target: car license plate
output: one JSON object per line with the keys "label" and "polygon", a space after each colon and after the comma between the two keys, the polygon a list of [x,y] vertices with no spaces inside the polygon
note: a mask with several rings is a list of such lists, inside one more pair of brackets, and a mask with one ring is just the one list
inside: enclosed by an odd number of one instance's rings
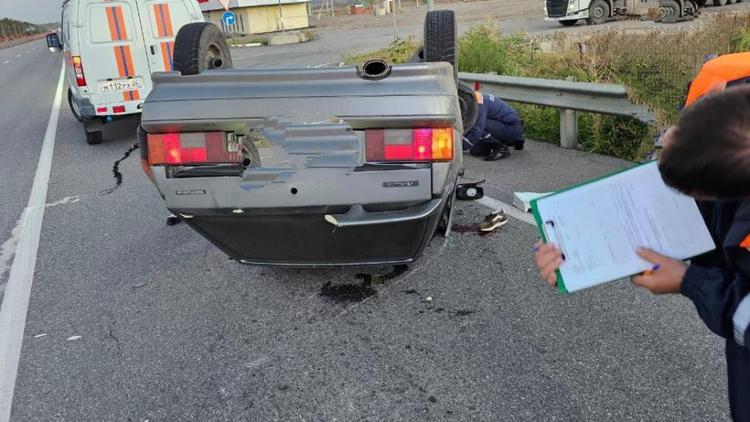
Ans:
{"label": "car license plate", "polygon": [[141,89],[143,88],[143,79],[141,78],[123,79],[107,81],[99,83],[99,91],[103,93],[117,92]]}

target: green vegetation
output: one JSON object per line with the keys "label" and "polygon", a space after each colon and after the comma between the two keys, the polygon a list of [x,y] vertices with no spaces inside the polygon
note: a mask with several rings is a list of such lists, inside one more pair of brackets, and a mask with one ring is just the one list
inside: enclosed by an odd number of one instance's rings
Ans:
{"label": "green vegetation", "polygon": [[[688,85],[709,55],[750,50],[750,14],[738,15],[723,14],[711,19],[702,17],[702,25],[696,29],[681,30],[665,25],[653,30],[614,31],[580,35],[559,34],[542,38],[536,38],[522,35],[502,36],[498,28],[488,24],[476,26],[459,40],[459,66],[461,71],[531,77],[561,79],[572,78],[576,81],[621,84],[627,87],[633,101],[647,105],[655,111],[658,123],[652,128],[631,119],[585,113],[579,113],[579,140],[585,150],[632,160],[641,159],[650,150],[653,137],[658,130],[673,123],[686,96]],[[556,142],[559,138],[559,113],[554,109],[518,104],[514,104],[525,120],[527,138]],[[368,57],[379,56],[397,63],[408,60],[417,44],[400,41],[391,45],[388,49],[350,59],[348,63],[356,63]]]}
{"label": "green vegetation", "polygon": [[0,19],[0,42],[3,42],[28,36],[44,33],[49,30],[49,24],[41,25],[37,25],[25,22],[4,18],[5,19]]}
{"label": "green vegetation", "polygon": [[405,63],[412,57],[421,44],[412,37],[404,40],[400,39],[393,42],[387,48],[370,52],[365,54],[349,56],[344,59],[344,64],[355,65],[360,64],[369,59],[378,58],[386,60],[392,63]]}

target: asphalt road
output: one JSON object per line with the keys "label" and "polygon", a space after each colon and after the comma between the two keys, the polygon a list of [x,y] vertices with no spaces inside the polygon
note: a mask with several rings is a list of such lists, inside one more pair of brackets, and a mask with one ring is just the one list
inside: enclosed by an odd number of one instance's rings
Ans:
{"label": "asphalt road", "polygon": [[[120,162],[123,183],[116,188],[112,167],[134,144],[135,122],[124,121],[107,128],[103,145],[86,146],[79,125],[64,104],[58,127],[48,194],[17,379],[11,419],[15,421],[58,420],[411,420],[728,420],[722,341],[708,332],[687,300],[677,296],[657,298],[622,281],[564,297],[537,280],[530,249],[537,236],[535,227],[515,219],[495,233],[480,238],[468,229],[490,210],[477,203],[459,203],[455,226],[457,233],[447,240],[436,238],[419,262],[362,295],[326,295],[331,286],[359,285],[358,273],[388,274],[392,268],[302,270],[239,266],[184,225],[166,226],[164,205],[141,171],[136,155]],[[4,66],[1,58],[18,54],[0,50],[0,120],[2,131],[0,229],[5,240],[26,205],[61,59],[39,48]],[[491,197],[508,202],[513,191],[549,191],[627,166],[621,161],[530,142],[526,149],[496,164],[466,158],[466,180],[487,179],[487,192]]]}

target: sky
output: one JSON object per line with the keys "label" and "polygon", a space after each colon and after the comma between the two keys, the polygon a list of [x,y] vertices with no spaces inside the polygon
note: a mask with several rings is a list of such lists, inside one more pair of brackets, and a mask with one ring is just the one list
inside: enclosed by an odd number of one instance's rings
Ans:
{"label": "sky", "polygon": [[60,20],[62,0],[0,0],[0,18],[8,18],[36,23],[46,23]]}

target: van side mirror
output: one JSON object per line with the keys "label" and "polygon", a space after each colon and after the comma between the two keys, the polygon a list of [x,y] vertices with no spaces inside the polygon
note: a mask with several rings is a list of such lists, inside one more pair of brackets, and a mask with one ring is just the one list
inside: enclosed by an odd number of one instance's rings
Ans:
{"label": "van side mirror", "polygon": [[51,33],[46,36],[47,45],[48,47],[51,52],[59,52],[63,50],[58,34],[56,33]]}

